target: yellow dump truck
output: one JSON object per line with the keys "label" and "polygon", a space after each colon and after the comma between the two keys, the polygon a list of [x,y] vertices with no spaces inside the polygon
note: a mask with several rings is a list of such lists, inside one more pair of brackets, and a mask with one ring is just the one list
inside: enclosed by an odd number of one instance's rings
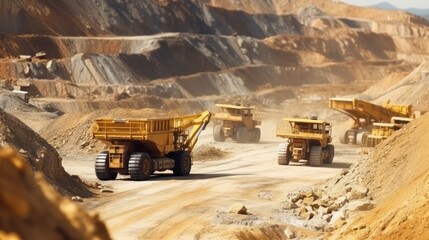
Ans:
{"label": "yellow dump truck", "polygon": [[332,132],[332,128],[331,124],[314,117],[310,119],[304,118],[284,118],[283,121],[278,123],[276,133],[277,137],[286,138],[289,142],[279,144],[278,153],[278,165],[287,165],[291,162],[298,162],[301,160],[307,160],[307,164],[311,166],[319,166],[323,163],[330,164],[333,162],[335,151],[334,145],[330,144],[332,140],[331,134]]}
{"label": "yellow dump truck", "polygon": [[218,110],[213,117],[215,121],[213,132],[214,140],[218,142],[223,142],[226,138],[230,138],[240,143],[244,143],[249,142],[256,143],[260,141],[261,131],[256,126],[261,124],[261,121],[254,119],[253,107],[239,105],[221,104],[215,104]]}
{"label": "yellow dump truck", "polygon": [[366,137],[370,134],[373,123],[377,122],[382,123],[390,123],[393,117],[397,117],[414,118],[414,114],[412,105],[392,105],[389,100],[382,106],[358,99],[353,99],[331,98],[329,103],[330,107],[345,114],[353,120],[353,124],[351,128],[346,131],[340,139],[341,142],[346,144],[350,143],[355,144],[361,144],[366,141]]}
{"label": "yellow dump truck", "polygon": [[93,124],[92,129],[92,137],[105,142],[108,146],[108,150],[100,152],[96,158],[95,165],[95,172],[98,179],[103,180],[111,180],[116,179],[118,173],[125,175],[130,175],[131,179],[136,180],[146,180],[156,171],[172,170],[174,175],[181,176],[189,175],[192,163],[191,154],[192,150],[196,143],[199,135],[209,122],[211,117],[211,113],[206,111],[196,115],[170,118],[144,119],[127,119],[105,118],[96,119]]}
{"label": "yellow dump truck", "polygon": [[393,117],[391,123],[373,123],[373,128],[372,126],[371,134],[369,134],[365,140],[364,144],[363,142],[362,152],[366,154],[370,152],[374,147],[389,137],[396,131],[400,129],[407,124],[413,120],[411,118]]}

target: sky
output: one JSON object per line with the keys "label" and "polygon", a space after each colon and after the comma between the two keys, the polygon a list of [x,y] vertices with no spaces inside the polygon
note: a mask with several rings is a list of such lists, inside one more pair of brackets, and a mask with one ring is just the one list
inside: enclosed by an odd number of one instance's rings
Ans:
{"label": "sky", "polygon": [[424,8],[429,9],[429,0],[381,0],[377,1],[371,0],[342,0],[342,2],[343,2],[359,6],[367,6],[376,4],[380,2],[387,2],[399,8]]}

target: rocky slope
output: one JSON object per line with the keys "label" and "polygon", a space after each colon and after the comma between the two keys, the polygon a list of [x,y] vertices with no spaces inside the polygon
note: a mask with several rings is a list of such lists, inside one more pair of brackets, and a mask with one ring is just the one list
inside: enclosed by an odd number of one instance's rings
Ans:
{"label": "rocky slope", "polygon": [[[264,90],[264,97],[273,98],[267,91],[267,85],[272,87],[327,83],[373,82],[391,73],[410,71],[428,57],[429,49],[427,42],[428,23],[420,18],[401,12],[385,12],[381,10],[359,8],[326,0],[302,1],[240,1],[238,5],[229,1],[156,1],[135,3],[131,1],[88,1],[72,2],[61,1],[54,4],[48,1],[31,2],[21,1],[4,1],[2,10],[0,28],[5,34],[0,35],[0,75],[3,82],[23,86],[37,106],[59,112],[75,112],[116,107],[135,108],[149,107],[166,108],[182,105],[190,105],[190,109],[202,109],[227,96],[243,96]],[[34,56],[40,50],[47,54],[42,59],[34,58],[30,61],[18,58],[18,54]],[[257,102],[267,102],[257,93],[253,99]],[[280,103],[288,98],[284,97],[275,100]]]}
{"label": "rocky slope", "polygon": [[49,182],[55,186],[58,191],[66,195],[77,195],[81,197],[88,197],[93,195],[82,183],[65,172],[65,171],[61,164],[61,158],[55,149],[49,144],[39,135],[15,117],[5,111],[0,109],[0,145],[13,147],[13,148],[18,150],[27,161],[34,171],[38,171],[43,172]]}
{"label": "rocky slope", "polygon": [[211,7],[198,0],[184,2],[159,0],[155,1],[142,1],[138,2],[127,0],[121,0],[109,1],[105,0],[97,1],[58,1],[54,3],[47,1],[30,2],[25,0],[15,1],[8,0],[4,2],[0,13],[2,17],[1,32],[16,34],[31,34],[79,36],[95,35],[99,36],[120,35],[149,35],[164,32],[191,32],[203,34],[213,34],[230,35],[234,33],[260,38],[270,35],[298,33],[302,30],[298,21],[292,15],[259,14],[255,15],[240,11],[230,11],[220,8]]}
{"label": "rocky slope", "polygon": [[381,101],[384,99],[389,99],[393,102],[397,102],[403,104],[412,104],[418,109],[428,111],[429,99],[427,94],[429,90],[429,62],[423,62],[422,64],[409,74],[402,77],[402,79],[400,75],[397,81],[393,76],[385,79],[376,84],[363,93],[363,96],[374,99],[377,101]]}
{"label": "rocky slope", "polygon": [[205,34],[214,34],[229,35],[235,33],[261,38],[271,35],[299,33],[302,31],[301,25],[292,14],[297,14],[302,8],[312,5],[351,25],[365,25],[369,28],[381,32],[385,31],[399,35],[406,34],[427,34],[425,28],[420,28],[427,23],[424,19],[402,12],[354,7],[340,2],[326,0],[286,1],[272,0],[263,2],[251,0],[236,1],[216,0],[195,0],[184,3],[180,1],[167,1],[161,0],[146,2],[137,2],[126,0],[109,1],[105,0],[93,1],[57,1],[53,3],[49,0],[34,2],[22,0],[16,1],[7,0],[2,3],[0,30],[5,33],[20,34],[70,35],[76,36],[91,35],[145,35],[163,32],[191,32]]}
{"label": "rocky slope", "polygon": [[427,233],[428,205],[427,187],[429,186],[428,170],[429,166],[426,160],[429,154],[424,142],[417,139],[426,139],[428,134],[426,130],[429,126],[428,121],[429,115],[427,114],[402,128],[386,141],[382,142],[367,159],[364,159],[350,169],[349,173],[343,177],[335,180],[328,184],[326,188],[333,192],[339,192],[347,186],[358,184],[368,187],[369,193],[377,204],[374,209],[356,215],[346,220],[346,224],[331,235],[330,239],[398,239],[425,239],[429,237]]}

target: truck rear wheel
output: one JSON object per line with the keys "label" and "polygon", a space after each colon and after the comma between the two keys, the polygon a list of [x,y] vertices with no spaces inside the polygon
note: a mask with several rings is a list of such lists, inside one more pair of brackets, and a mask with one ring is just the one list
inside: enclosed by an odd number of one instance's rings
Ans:
{"label": "truck rear wheel", "polygon": [[332,164],[335,152],[335,150],[334,145],[330,144],[328,144],[326,148],[326,149],[328,153],[328,157],[325,159],[323,161],[324,164]]}
{"label": "truck rear wheel", "polygon": [[344,144],[349,144],[349,137],[348,133],[349,135],[349,130],[347,130],[344,134],[343,138],[340,137],[340,142]]}
{"label": "truck rear wheel", "polygon": [[223,129],[223,125],[221,124],[216,124],[213,129],[213,133],[214,139],[216,142],[221,142],[225,141],[225,138],[224,133],[222,127]]}
{"label": "truck rear wheel", "polygon": [[347,143],[355,144],[354,145],[358,144],[357,137],[357,131],[355,130],[348,130],[347,132],[346,130],[347,141],[346,139]]}
{"label": "truck rear wheel", "polygon": [[145,180],[149,179],[150,176],[152,171],[150,157],[147,153],[137,152],[132,154],[131,155],[129,161],[128,169],[130,176],[132,180]]}
{"label": "truck rear wheel", "polygon": [[108,151],[102,151],[97,155],[95,163],[95,171],[96,175],[99,180],[115,180],[118,174],[117,172],[112,172],[109,168]]}
{"label": "truck rear wheel", "polygon": [[251,142],[256,143],[258,143],[260,141],[261,131],[259,128],[256,128],[251,131],[253,131],[252,134],[252,138]]}
{"label": "truck rear wheel", "polygon": [[173,169],[173,171],[174,175],[179,176],[186,176],[190,174],[192,163],[190,153],[187,151],[178,151],[170,153],[167,156],[175,161],[175,165]]}
{"label": "truck rear wheel", "polygon": [[292,154],[290,150],[289,149],[289,145],[286,143],[280,143],[278,147],[278,164],[281,165],[288,165],[290,161]]}
{"label": "truck rear wheel", "polygon": [[309,164],[310,166],[314,166],[316,167],[321,165],[322,163],[321,159],[322,147],[320,146],[311,146],[310,153],[310,157]]}
{"label": "truck rear wheel", "polygon": [[237,142],[242,143],[244,143],[248,141],[248,136],[247,131],[248,131],[246,127],[242,126],[238,127],[237,131],[236,135],[237,133]]}

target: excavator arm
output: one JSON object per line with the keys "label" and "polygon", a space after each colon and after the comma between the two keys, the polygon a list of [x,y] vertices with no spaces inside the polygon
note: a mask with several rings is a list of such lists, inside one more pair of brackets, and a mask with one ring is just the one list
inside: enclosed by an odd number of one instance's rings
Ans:
{"label": "excavator arm", "polygon": [[186,129],[191,128],[188,133],[186,138],[183,143],[183,149],[185,149],[191,152],[193,149],[195,145],[202,130],[204,130],[206,126],[209,122],[211,117],[211,113],[209,111],[205,111],[199,114],[184,117],[176,118],[175,121],[175,126],[179,132],[184,132]]}

